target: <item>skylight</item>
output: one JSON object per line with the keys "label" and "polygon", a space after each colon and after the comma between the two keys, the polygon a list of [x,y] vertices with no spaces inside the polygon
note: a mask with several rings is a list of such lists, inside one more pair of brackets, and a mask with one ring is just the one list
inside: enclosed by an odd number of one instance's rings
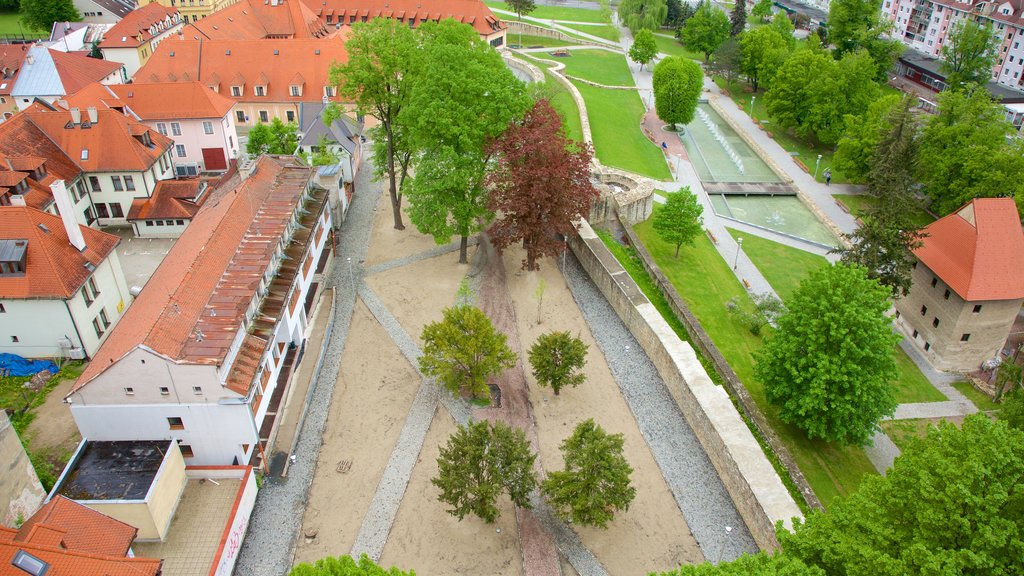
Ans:
{"label": "skylight", "polygon": [[87,148],[83,148],[82,152],[81,153],[81,160],[85,161],[89,159],[89,151]]}
{"label": "skylight", "polygon": [[28,574],[35,576],[43,576],[49,571],[50,565],[42,560],[22,550],[18,550],[11,562],[12,565],[22,570]]}

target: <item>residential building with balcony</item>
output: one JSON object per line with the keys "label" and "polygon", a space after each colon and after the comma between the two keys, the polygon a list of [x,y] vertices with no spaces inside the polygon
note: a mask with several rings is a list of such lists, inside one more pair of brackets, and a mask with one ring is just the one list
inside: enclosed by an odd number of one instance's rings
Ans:
{"label": "residential building with balcony", "polygon": [[895,302],[896,324],[935,367],[942,370],[963,371],[977,370],[985,360],[997,358],[1024,301],[1024,234],[1013,198],[976,198],[955,212],[927,226],[923,231],[926,235],[921,246],[913,251],[915,259],[910,292]]}
{"label": "residential building with balcony", "polygon": [[278,409],[305,345],[308,325],[318,295],[321,276],[333,260],[333,245],[326,191],[312,184],[314,169],[301,165],[294,157],[263,156],[212,193],[66,398],[82,436],[91,440],[177,440],[188,465],[262,464],[264,447],[274,433]]}
{"label": "residential building with balcony", "polygon": [[105,60],[124,64],[126,77],[131,78],[155,51],[159,44],[179,31],[184,25],[177,9],[172,7],[165,7],[159,4],[149,4],[134,10],[109,29],[98,46]]}

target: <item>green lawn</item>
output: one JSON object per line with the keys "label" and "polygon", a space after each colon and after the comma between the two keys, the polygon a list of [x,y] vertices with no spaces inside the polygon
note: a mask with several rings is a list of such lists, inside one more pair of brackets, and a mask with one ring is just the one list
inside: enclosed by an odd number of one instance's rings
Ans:
{"label": "green lawn", "polygon": [[50,31],[32,29],[20,21],[21,15],[15,12],[0,12],[0,34],[14,34],[12,35],[24,34],[28,37],[33,38],[41,38],[48,37]]}
{"label": "green lawn", "polygon": [[637,91],[605,89],[574,81],[585,102],[596,154],[599,160],[604,164],[663,181],[672,179],[662,151],[641,132],[640,124],[644,113],[644,107]]}
{"label": "green lawn", "polygon": [[[858,217],[871,205],[877,202],[877,199],[871,196],[865,195],[836,194],[832,197],[841,202],[849,209],[851,213]],[[927,226],[936,220],[922,207],[919,207],[912,213],[913,223],[921,227]]]}
{"label": "green lawn", "polygon": [[[8,410],[12,413],[11,420],[16,430],[23,434],[27,427],[35,417],[34,409],[41,405],[51,390],[59,384],[62,379],[70,379],[77,378],[84,369],[84,364],[80,362],[66,363],[58,374],[51,378],[40,392],[25,392],[21,386],[32,378],[28,377],[0,377],[0,410]],[[29,409],[22,414],[18,413],[27,407]]]}
{"label": "green lawn", "polygon": [[1002,405],[994,403],[990,397],[974,388],[969,382],[963,381],[952,383],[952,386],[963,394],[974,403],[977,408],[982,411],[996,411],[1000,409]]}
{"label": "green lawn", "polygon": [[[610,23],[609,19],[603,15],[601,11],[583,8],[561,7],[547,6],[537,5],[534,10],[525,16],[544,19],[585,22],[604,23]],[[491,7],[513,12],[513,11],[506,3],[493,0],[485,0],[485,4]]]}
{"label": "green lawn", "polygon": [[561,114],[565,130],[568,137],[578,142],[583,142],[582,122],[578,108],[568,89],[546,72],[548,79],[546,83],[547,88],[550,92],[550,98],[552,106]]}
{"label": "green lawn", "polygon": [[686,48],[675,38],[665,36],[658,34],[654,35],[657,46],[659,52],[672,56],[681,56],[695,60],[703,61],[703,54],[691,51]]}
{"label": "green lawn", "polygon": [[562,26],[587,34],[617,43],[620,39],[620,34],[619,29],[611,25],[594,26],[586,25],[580,25],[562,24]]}
{"label": "green lawn", "polygon": [[625,54],[599,49],[578,49],[570,52],[570,56],[566,57],[550,58],[566,64],[564,73],[575,77],[610,86],[635,86],[634,81],[629,69]]}
{"label": "green lawn", "polygon": [[552,47],[556,47],[573,46],[577,44],[553,38],[523,34],[521,38],[519,34],[508,33],[508,42],[511,44],[517,44],[526,48],[543,47],[547,48]]}

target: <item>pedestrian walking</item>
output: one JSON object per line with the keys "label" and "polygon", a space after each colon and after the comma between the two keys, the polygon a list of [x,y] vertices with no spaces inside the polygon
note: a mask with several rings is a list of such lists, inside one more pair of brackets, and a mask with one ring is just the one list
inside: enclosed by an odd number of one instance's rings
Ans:
{"label": "pedestrian walking", "polygon": [[825,177],[826,186],[829,186],[832,175],[830,168],[827,168],[824,172],[824,179]]}

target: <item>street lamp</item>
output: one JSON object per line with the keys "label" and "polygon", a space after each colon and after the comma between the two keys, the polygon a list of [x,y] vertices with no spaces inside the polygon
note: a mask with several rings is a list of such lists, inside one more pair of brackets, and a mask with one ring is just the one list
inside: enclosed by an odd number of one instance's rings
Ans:
{"label": "street lamp", "polygon": [[818,154],[817,157],[815,171],[814,176],[815,180],[817,180],[819,165],[820,167],[820,162],[822,158],[822,154]]}
{"label": "street lamp", "polygon": [[752,96],[751,103],[751,109],[750,114],[752,119],[756,121],[755,111],[756,97],[757,96]]}
{"label": "street lamp", "polygon": [[[723,554],[723,548],[719,546],[718,552],[717,550],[715,565],[719,564],[721,562]],[[733,529],[730,525],[725,527],[726,537],[726,542],[728,541],[730,536]],[[725,545],[725,542],[722,544]]]}
{"label": "street lamp", "polygon": [[[734,260],[733,270],[736,270],[738,266],[738,258],[742,248],[743,238],[738,236],[737,241],[737,248]],[[731,527],[726,527],[728,528],[727,532],[731,531]]]}
{"label": "street lamp", "polygon": [[350,287],[353,293],[355,292],[354,274],[353,272],[352,261],[351,257],[347,257],[346,259],[348,263],[348,267],[350,279]]}

